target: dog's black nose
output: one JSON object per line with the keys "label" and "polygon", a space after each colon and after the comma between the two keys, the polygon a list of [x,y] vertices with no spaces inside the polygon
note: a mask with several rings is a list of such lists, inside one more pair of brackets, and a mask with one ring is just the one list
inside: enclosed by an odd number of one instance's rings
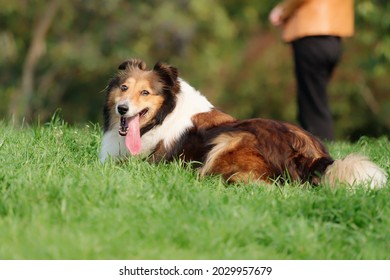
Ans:
{"label": "dog's black nose", "polygon": [[117,108],[118,111],[120,115],[124,115],[128,112],[129,108],[127,105],[123,104],[122,105],[118,105]]}

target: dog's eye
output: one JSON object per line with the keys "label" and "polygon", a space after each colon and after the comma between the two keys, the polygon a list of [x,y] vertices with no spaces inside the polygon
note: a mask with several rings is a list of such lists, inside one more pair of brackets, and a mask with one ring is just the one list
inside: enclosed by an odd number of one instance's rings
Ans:
{"label": "dog's eye", "polygon": [[150,94],[147,90],[142,90],[141,93],[142,96],[146,96]]}
{"label": "dog's eye", "polygon": [[120,88],[122,92],[127,91],[128,87],[125,85],[121,85]]}

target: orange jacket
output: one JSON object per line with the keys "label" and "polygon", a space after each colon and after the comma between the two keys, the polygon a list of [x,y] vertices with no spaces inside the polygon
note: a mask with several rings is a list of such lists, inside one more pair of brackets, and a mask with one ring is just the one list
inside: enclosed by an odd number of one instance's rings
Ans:
{"label": "orange jacket", "polygon": [[306,36],[329,35],[344,37],[352,36],[354,32],[354,11],[353,0],[285,0],[280,4],[283,8],[283,14],[282,16],[285,21],[282,37],[284,41],[289,42]]}

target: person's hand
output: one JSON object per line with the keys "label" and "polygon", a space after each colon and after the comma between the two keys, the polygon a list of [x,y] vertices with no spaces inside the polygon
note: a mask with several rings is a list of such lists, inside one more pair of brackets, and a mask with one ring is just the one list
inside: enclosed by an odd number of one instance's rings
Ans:
{"label": "person's hand", "polygon": [[276,5],[271,11],[269,15],[269,21],[270,21],[272,25],[276,26],[280,26],[284,23],[283,16],[283,7],[280,5]]}

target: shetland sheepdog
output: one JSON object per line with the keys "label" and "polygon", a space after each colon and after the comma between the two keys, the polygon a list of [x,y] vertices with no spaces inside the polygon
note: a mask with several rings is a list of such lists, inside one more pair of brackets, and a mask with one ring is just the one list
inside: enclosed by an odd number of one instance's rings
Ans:
{"label": "shetland sheepdog", "polygon": [[153,162],[181,159],[185,162],[198,163],[198,168],[201,175],[221,175],[224,180],[230,183],[241,182],[270,182],[288,180],[302,182],[308,182],[313,185],[327,184],[334,187],[340,185],[364,185],[374,189],[386,185],[387,176],[385,172],[366,157],[358,155],[350,155],[340,160],[334,160],[320,141],[308,132],[294,125],[279,121],[259,118],[255,119],[239,120],[217,109],[199,92],[178,76],[177,68],[158,61],[150,71],[142,60],[130,59],[119,65],[117,74],[112,78],[107,87],[104,111],[104,128],[100,156],[101,163],[110,158],[124,158],[134,155],[139,155]]}

